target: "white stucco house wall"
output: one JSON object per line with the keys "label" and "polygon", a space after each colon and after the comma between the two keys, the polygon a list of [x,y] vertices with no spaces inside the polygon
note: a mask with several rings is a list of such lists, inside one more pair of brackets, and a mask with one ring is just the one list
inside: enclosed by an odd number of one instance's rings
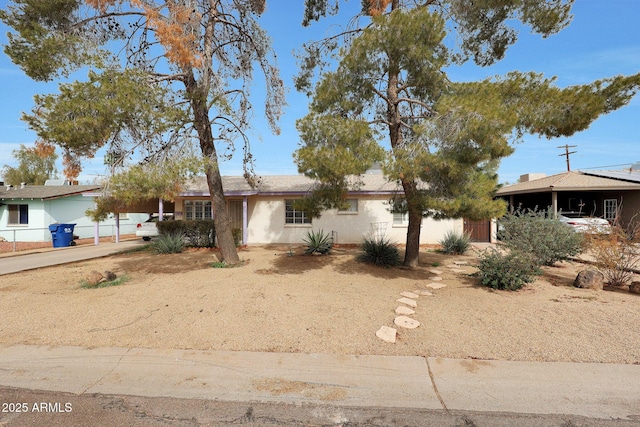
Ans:
{"label": "white stucco house wall", "polygon": [[[81,238],[90,238],[95,236],[96,230],[96,224],[86,216],[86,210],[94,206],[94,198],[100,194],[100,186],[94,185],[28,185],[11,187],[3,185],[0,189],[0,236],[9,241],[52,241],[49,225],[59,223],[65,223],[76,224],[73,234]],[[148,214],[121,214],[120,223],[120,234],[130,234],[135,233],[136,225],[148,219]],[[98,232],[100,237],[115,236],[116,217],[112,216],[98,225]]]}
{"label": "white stucco house wall", "polygon": [[[347,197],[350,208],[344,211],[330,210],[323,213],[320,218],[307,218],[303,213],[293,209],[291,201],[301,198],[310,191],[314,183],[310,178],[300,175],[263,176],[257,188],[251,188],[242,177],[223,176],[223,185],[233,228],[241,230],[242,243],[246,245],[277,244],[300,244],[310,230],[321,230],[331,234],[336,244],[360,244],[365,235],[376,232],[384,235],[396,243],[406,243],[407,219],[406,215],[390,212],[389,200],[400,191],[396,184],[388,182],[380,172],[362,175],[362,184],[357,191],[350,192]],[[174,219],[196,219],[211,218],[212,214],[208,188],[204,176],[191,181],[186,188],[175,201]],[[434,220],[430,218],[423,218],[420,244],[437,244],[448,231],[463,232],[463,219]]]}

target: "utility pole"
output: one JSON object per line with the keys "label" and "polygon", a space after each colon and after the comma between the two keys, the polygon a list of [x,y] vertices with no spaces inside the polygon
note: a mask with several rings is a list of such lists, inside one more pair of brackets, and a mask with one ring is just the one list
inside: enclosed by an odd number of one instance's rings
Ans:
{"label": "utility pole", "polygon": [[559,146],[556,148],[563,148],[565,149],[565,153],[558,155],[561,156],[565,156],[566,158],[567,167],[567,171],[570,171],[570,160],[569,155],[572,154],[576,153],[578,151],[569,151],[569,148],[574,148],[578,146],[576,145],[570,145],[566,144],[563,146]]}

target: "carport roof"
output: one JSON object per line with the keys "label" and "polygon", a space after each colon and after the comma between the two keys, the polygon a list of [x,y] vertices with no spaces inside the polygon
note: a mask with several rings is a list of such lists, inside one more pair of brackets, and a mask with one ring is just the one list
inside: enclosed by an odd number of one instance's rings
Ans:
{"label": "carport roof", "polygon": [[594,191],[617,190],[640,190],[640,182],[633,182],[620,179],[598,176],[577,171],[572,171],[520,183],[500,188],[495,195],[500,196],[505,196],[517,194],[539,193],[552,192],[575,191]]}

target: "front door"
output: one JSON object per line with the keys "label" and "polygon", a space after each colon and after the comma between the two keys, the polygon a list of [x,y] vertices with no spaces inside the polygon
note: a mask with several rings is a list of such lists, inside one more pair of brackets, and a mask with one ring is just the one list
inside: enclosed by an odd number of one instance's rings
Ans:
{"label": "front door", "polygon": [[468,219],[464,219],[464,232],[469,234],[473,242],[490,242],[490,234],[491,220],[487,219],[478,221]]}

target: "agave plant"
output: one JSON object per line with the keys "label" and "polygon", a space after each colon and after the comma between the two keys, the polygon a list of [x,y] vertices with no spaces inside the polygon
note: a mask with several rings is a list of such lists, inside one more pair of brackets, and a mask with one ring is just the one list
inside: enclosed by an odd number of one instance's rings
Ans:
{"label": "agave plant", "polygon": [[313,230],[308,232],[306,236],[303,240],[304,244],[306,245],[305,254],[313,254],[317,253],[322,254],[328,254],[332,248],[333,242],[330,235],[325,233],[323,230],[313,231]]}

